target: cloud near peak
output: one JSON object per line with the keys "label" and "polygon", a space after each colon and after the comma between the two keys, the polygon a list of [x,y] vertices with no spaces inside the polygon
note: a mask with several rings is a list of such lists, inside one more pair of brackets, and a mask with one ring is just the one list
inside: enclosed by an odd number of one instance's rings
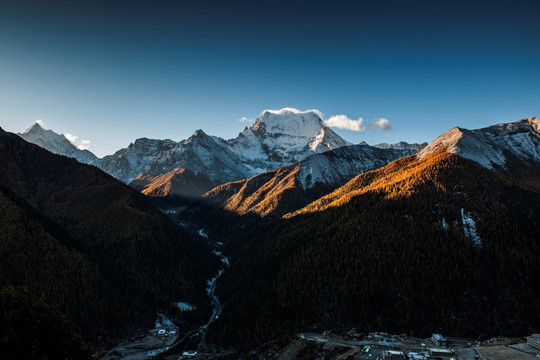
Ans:
{"label": "cloud near peak", "polygon": [[[326,126],[358,132],[362,132],[366,130],[366,126],[363,119],[361,117],[356,120],[352,119],[345,115],[334,115],[323,122]],[[392,128],[391,124],[389,120],[385,118],[379,118],[370,122],[368,126],[370,129],[386,131],[390,131]]]}
{"label": "cloud near peak", "polygon": [[79,143],[79,137],[75,135],[67,133],[63,134],[66,139],[79,150],[89,150],[91,141],[89,140],[81,140]]}
{"label": "cloud near peak", "polygon": [[316,109],[304,110],[300,110],[296,108],[288,107],[284,107],[284,108],[277,110],[273,110],[269,109],[265,110],[261,113],[259,117],[261,117],[266,113],[270,113],[280,115],[287,114],[285,113],[302,114],[315,113],[319,118],[323,119],[324,116],[322,112]]}
{"label": "cloud near peak", "polygon": [[377,129],[379,129],[383,131],[389,131],[393,128],[392,127],[390,123],[389,120],[388,120],[384,118],[379,118],[370,123],[370,128]]}
{"label": "cloud near peak", "polygon": [[[335,128],[353,131],[356,132],[362,132],[370,129],[386,131],[390,131],[392,128],[390,121],[384,118],[378,118],[366,124],[363,118],[361,117],[355,120],[348,117],[347,115],[340,114],[338,115],[334,115],[323,121],[325,126]],[[290,107],[286,107],[278,110],[272,110],[268,109],[263,111],[259,116],[260,117],[264,116],[264,114],[269,113],[279,115],[286,115],[287,113],[298,114],[304,114],[313,113],[317,115],[320,119],[324,119],[324,116],[322,112],[316,109],[306,110],[301,110]],[[254,122],[254,119],[250,119],[246,117],[243,117],[237,120],[242,123],[246,122],[250,123]]]}
{"label": "cloud near peak", "polygon": [[332,127],[340,129],[344,129],[353,131],[358,132],[365,131],[366,128],[363,124],[363,118],[359,118],[358,120],[354,120],[345,115],[334,115],[324,121],[324,124],[329,127]]}

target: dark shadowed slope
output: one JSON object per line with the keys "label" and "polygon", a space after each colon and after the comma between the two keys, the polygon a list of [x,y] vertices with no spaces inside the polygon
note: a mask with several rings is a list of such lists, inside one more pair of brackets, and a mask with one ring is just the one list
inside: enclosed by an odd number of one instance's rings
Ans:
{"label": "dark shadowed slope", "polygon": [[174,309],[174,301],[191,301],[204,309],[208,307],[204,286],[217,265],[205,245],[189,238],[161,213],[152,206],[144,196],[94,167],[81,164],[73,159],[53,154],[12,134],[0,130],[0,198],[2,206],[0,241],[2,256],[0,260],[0,280],[2,285],[27,286],[32,296],[45,295],[45,299],[65,314],[90,341],[95,342],[98,336],[115,337],[125,334],[128,330],[152,325],[156,310]]}

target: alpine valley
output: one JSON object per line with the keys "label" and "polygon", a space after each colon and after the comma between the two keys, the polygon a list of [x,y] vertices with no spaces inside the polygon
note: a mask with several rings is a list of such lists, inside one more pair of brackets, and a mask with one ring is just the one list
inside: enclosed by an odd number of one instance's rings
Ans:
{"label": "alpine valley", "polygon": [[190,138],[180,141],[141,138],[113,154],[99,159],[87,150],[80,150],[65,137],[35,124],[19,136],[0,130],[0,264],[2,352],[17,359],[16,349],[35,348],[41,358],[91,358],[92,354],[106,358],[218,358],[324,358],[307,345],[288,357],[272,348],[293,349],[298,333],[366,333],[376,331],[426,338],[436,332],[473,341],[499,336],[519,337],[540,332],[540,222],[540,119],[533,117],[479,129],[453,128],[428,144],[351,144],[326,126],[319,111],[266,110],[234,139],[225,140],[198,130]]}

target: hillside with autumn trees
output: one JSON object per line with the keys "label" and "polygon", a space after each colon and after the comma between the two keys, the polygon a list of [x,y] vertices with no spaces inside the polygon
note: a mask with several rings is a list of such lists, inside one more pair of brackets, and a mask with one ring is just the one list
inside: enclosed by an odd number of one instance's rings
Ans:
{"label": "hillside with autumn trees", "polygon": [[540,210],[540,193],[537,182],[523,179],[538,179],[540,172],[536,166],[516,166],[503,173],[489,170],[471,161],[443,151],[438,151],[420,160],[413,156],[400,159],[380,169],[363,173],[328,195],[278,221],[261,221],[256,228],[228,236],[227,250],[232,261],[218,288],[220,297],[228,301],[222,315],[210,331],[214,342],[244,346],[259,344],[265,340],[301,331],[359,328],[363,331],[380,330],[424,336],[436,331],[455,336],[482,338],[498,335],[521,335],[539,330],[540,292],[537,276],[540,271],[540,228],[537,215]]}

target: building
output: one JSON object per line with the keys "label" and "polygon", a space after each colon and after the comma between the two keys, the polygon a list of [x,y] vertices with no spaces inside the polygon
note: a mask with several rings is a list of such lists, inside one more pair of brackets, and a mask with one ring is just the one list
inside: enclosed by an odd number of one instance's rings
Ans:
{"label": "building", "polygon": [[536,334],[529,337],[527,337],[527,344],[532,347],[536,349],[540,350],[540,334]]}
{"label": "building", "polygon": [[447,339],[440,334],[433,334],[432,336],[432,340],[436,346],[443,347],[447,347]]}
{"label": "building", "polygon": [[388,350],[383,353],[383,359],[388,360],[405,360],[406,358],[404,353],[403,352],[403,351]]}
{"label": "building", "polygon": [[451,357],[453,356],[453,354],[452,350],[448,349],[436,348],[431,348],[430,347],[429,352],[431,356]]}
{"label": "building", "polygon": [[427,360],[427,357],[424,355],[419,353],[413,352],[409,352],[408,355],[409,360]]}
{"label": "building", "polygon": [[385,341],[387,340],[381,340],[383,341],[378,341],[377,344],[373,346],[373,347],[384,350],[391,350],[395,348],[395,344],[391,342]]}

